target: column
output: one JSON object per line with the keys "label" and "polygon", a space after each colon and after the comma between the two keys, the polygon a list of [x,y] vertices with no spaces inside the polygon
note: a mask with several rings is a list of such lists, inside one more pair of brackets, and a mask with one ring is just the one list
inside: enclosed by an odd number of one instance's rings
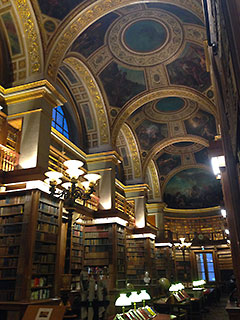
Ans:
{"label": "column", "polygon": [[8,115],[8,120],[18,120],[18,122],[21,127],[21,139],[19,163],[19,169],[41,168],[43,171],[47,169],[48,165],[49,148],[51,139],[50,132],[51,134],[52,109],[55,107],[63,104],[65,100],[47,80],[43,80],[7,89],[1,88],[1,95],[7,105]]}

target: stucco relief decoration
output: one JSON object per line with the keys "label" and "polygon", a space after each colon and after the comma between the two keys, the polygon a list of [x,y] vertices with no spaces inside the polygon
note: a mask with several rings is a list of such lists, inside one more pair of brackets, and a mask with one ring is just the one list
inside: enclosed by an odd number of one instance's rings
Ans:
{"label": "stucco relief decoration", "polygon": [[21,18],[27,42],[28,52],[29,59],[31,63],[31,72],[34,73],[40,72],[41,66],[41,62],[40,45],[38,39],[37,31],[32,18],[28,3],[26,0],[15,0],[16,6]]}
{"label": "stucco relief decoration", "polygon": [[[134,66],[153,66],[154,64],[158,64],[170,59],[180,50],[183,42],[183,31],[178,20],[168,13],[158,10],[147,10],[145,11],[140,11],[132,13],[117,21],[110,30],[108,40],[110,49],[113,55],[119,60],[127,64]],[[136,34],[142,34],[140,38],[136,39]]]}
{"label": "stucco relief decoration", "polygon": [[79,73],[81,79],[85,82],[90,94],[96,110],[98,121],[99,121],[98,126],[100,132],[101,142],[102,144],[109,143],[109,135],[108,124],[105,112],[103,100],[102,99],[99,91],[92,77],[88,71],[77,59],[71,57],[66,59],[65,58],[64,62],[72,66],[73,69],[78,73]]}
{"label": "stucco relief decoration", "polygon": [[[49,58],[47,65],[47,72],[50,77],[56,78],[58,66],[59,66],[62,60],[65,53],[70,46],[73,41],[79,36],[81,29],[82,33],[91,23],[91,21],[95,21],[100,18],[105,14],[125,6],[126,5],[134,4],[137,2],[134,0],[100,0],[102,1],[97,1],[93,4],[89,5],[89,7],[78,14],[70,23],[66,24],[65,28],[62,33],[55,41],[55,45],[50,47],[47,54]],[[201,6],[197,0],[194,1],[190,0],[168,0],[167,3],[179,4],[189,10],[193,11],[198,17],[202,17],[202,10]],[[149,1],[141,1],[144,3]]]}

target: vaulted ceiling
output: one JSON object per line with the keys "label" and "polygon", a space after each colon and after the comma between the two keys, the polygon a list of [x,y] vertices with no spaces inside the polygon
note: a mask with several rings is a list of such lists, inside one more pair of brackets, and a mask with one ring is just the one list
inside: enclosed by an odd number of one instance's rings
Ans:
{"label": "vaulted ceiling", "polygon": [[[220,186],[211,172],[208,154],[209,143],[218,133],[218,118],[206,47],[206,37],[201,0],[161,0],[157,1],[105,0],[92,1],[70,0],[39,0],[25,1],[2,1],[1,20],[9,46],[14,75],[13,84],[21,84],[40,77],[46,77],[64,94],[68,102],[64,107],[70,118],[70,128],[78,131],[79,140],[88,152],[99,152],[115,148],[122,157],[123,179],[126,184],[145,182],[150,185],[149,201],[165,201],[171,208],[204,208],[218,205],[221,197]],[[23,21],[32,21],[32,25],[26,26]],[[26,37],[20,37],[23,29]]]}

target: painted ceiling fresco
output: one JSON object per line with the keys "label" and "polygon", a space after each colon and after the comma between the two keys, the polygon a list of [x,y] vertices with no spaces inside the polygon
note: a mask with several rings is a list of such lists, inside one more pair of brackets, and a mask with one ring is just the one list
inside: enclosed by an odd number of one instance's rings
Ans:
{"label": "painted ceiling fresco", "polygon": [[[146,172],[149,176],[148,182],[155,181],[155,193],[151,190],[152,200],[160,194],[169,207],[178,208],[193,208],[217,205],[219,192],[218,185],[209,172],[210,162],[208,155],[209,142],[218,134],[218,121],[214,98],[214,92],[205,56],[205,48],[206,34],[200,0],[173,0],[154,2],[117,1],[63,0],[46,1],[38,0],[38,8],[34,4],[41,26],[42,37],[45,42],[43,47],[46,52],[46,62],[49,55],[56,56],[60,51],[64,52],[58,61],[48,60],[59,67],[58,78],[71,98],[71,103],[75,105],[80,119],[84,119],[84,136],[90,149],[104,150],[104,143],[111,146],[119,152],[123,159],[124,183],[145,182]],[[12,21],[12,13],[8,11],[1,15],[12,54],[18,56],[23,48],[19,39],[18,32]],[[102,142],[101,136],[109,137],[108,142]],[[63,47],[56,50],[55,42]],[[97,10],[92,10],[95,2]],[[157,175],[158,183],[153,179]]]}

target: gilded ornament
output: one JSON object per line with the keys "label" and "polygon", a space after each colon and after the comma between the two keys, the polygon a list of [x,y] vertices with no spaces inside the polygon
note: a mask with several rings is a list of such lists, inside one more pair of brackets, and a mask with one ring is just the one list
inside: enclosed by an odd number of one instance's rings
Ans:
{"label": "gilded ornament", "polygon": [[71,57],[64,59],[64,62],[68,64],[79,74],[81,79],[86,85],[89,91],[92,100],[96,110],[98,122],[98,126],[100,133],[100,137],[102,145],[103,144],[109,143],[109,132],[108,121],[105,113],[104,104],[99,92],[99,91],[91,75],[87,69],[82,65],[80,61],[75,58]]}

